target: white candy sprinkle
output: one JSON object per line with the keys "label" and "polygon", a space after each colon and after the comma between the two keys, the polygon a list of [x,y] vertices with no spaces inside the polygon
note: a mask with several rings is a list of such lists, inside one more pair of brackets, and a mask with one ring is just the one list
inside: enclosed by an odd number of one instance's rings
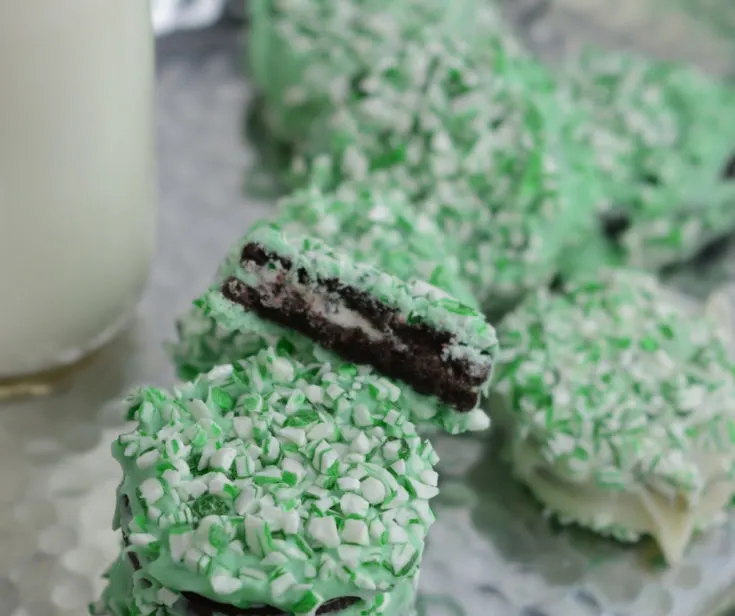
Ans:
{"label": "white candy sprinkle", "polygon": [[252,475],[256,470],[255,463],[249,456],[245,455],[240,455],[235,460],[235,465],[236,473],[237,477],[247,477]]}
{"label": "white candy sprinkle", "polygon": [[323,401],[324,392],[319,386],[310,385],[304,388],[304,392],[308,400],[313,403],[316,404],[322,403]]}
{"label": "white candy sprinkle", "polygon": [[489,416],[482,410],[478,408],[469,412],[468,417],[468,422],[467,426],[469,431],[483,431],[489,428],[491,424]]}
{"label": "white candy sprinkle", "polygon": [[253,425],[253,420],[249,417],[238,416],[233,419],[233,427],[236,434],[240,439],[247,440],[252,437]]}
{"label": "white candy sprinkle", "polygon": [[306,434],[304,430],[299,428],[293,427],[287,427],[282,429],[280,434],[284,439],[289,441],[295,444],[300,447],[306,443]]}
{"label": "white candy sprinkle", "polygon": [[215,452],[210,459],[209,464],[211,468],[220,469],[225,471],[229,471],[234,461],[237,454],[235,449],[228,447],[223,447]]}
{"label": "white candy sprinkle", "polygon": [[171,487],[175,487],[181,484],[182,480],[181,472],[177,470],[171,469],[167,469],[162,475],[163,480]]}
{"label": "white candy sprinkle", "polygon": [[341,561],[352,569],[356,569],[359,567],[361,558],[363,551],[359,546],[353,545],[340,545],[337,549],[337,553]]}
{"label": "white candy sprinkle", "polygon": [[335,520],[331,517],[312,517],[309,521],[307,528],[308,533],[316,540],[323,544],[326,548],[337,548],[340,544],[340,540]]}
{"label": "white candy sprinkle", "polygon": [[183,560],[186,553],[192,546],[194,535],[191,531],[180,533],[171,533],[168,538],[168,546],[171,553],[171,557],[174,562],[180,562]]}
{"label": "white candy sprinkle", "polygon": [[382,482],[373,477],[368,477],[362,481],[360,485],[362,494],[368,503],[375,505],[384,501],[386,497],[386,489]]}
{"label": "white candy sprinkle", "polygon": [[232,482],[224,475],[220,473],[214,473],[209,477],[208,484],[208,492],[219,495],[225,495],[226,493],[225,487],[232,485]]}
{"label": "white candy sprinkle", "polygon": [[347,492],[352,491],[358,491],[360,488],[360,481],[354,478],[350,477],[340,477],[337,482],[340,489]]}
{"label": "white candy sprinkle", "polygon": [[365,404],[359,404],[354,407],[353,416],[353,420],[355,424],[360,427],[364,427],[369,426],[373,424],[372,416],[369,409]]}
{"label": "white candy sprinkle", "polygon": [[391,555],[391,561],[394,571],[399,572],[408,564],[417,551],[409,544],[403,544],[394,548]]}
{"label": "white candy sprinkle", "polygon": [[274,551],[269,554],[261,561],[261,565],[265,567],[276,567],[280,566],[285,565],[290,561],[285,555],[280,552]]}
{"label": "white candy sprinkle", "polygon": [[224,572],[222,573],[217,573],[211,577],[211,582],[212,588],[217,595],[229,595],[239,590],[242,586],[242,581]]}
{"label": "white candy sprinkle", "polygon": [[409,539],[407,532],[401,527],[396,524],[391,524],[388,529],[389,533],[389,540],[391,543],[398,544],[407,543]]}
{"label": "white candy sprinkle", "polygon": [[198,420],[209,419],[211,414],[211,411],[207,405],[203,401],[198,399],[196,399],[189,401],[188,408],[193,417]]}
{"label": "white candy sprinkle", "polygon": [[246,567],[242,567],[239,572],[240,576],[246,577],[260,581],[267,579],[267,574],[260,570]]}
{"label": "white candy sprinkle", "polygon": [[367,525],[363,520],[347,519],[344,524],[342,532],[342,539],[347,543],[363,545],[367,545],[369,541],[369,530]]}
{"label": "white candy sprinkle", "polygon": [[295,370],[293,364],[283,357],[278,357],[273,360],[271,367],[272,373],[274,380],[281,382],[292,382],[295,377]]}
{"label": "white candy sprinkle", "polygon": [[213,381],[221,381],[226,379],[230,377],[233,372],[233,368],[231,364],[223,364],[225,365],[220,365],[213,368],[207,373],[207,378]]}
{"label": "white candy sprinkle", "polygon": [[270,586],[273,597],[277,598],[282,596],[297,582],[290,572],[286,572],[272,581]]}
{"label": "white candy sprinkle", "polygon": [[302,464],[297,460],[293,458],[285,458],[281,465],[284,471],[293,473],[297,476],[297,481],[301,481],[305,475],[306,472]]}
{"label": "white candy sprinkle", "polygon": [[369,508],[369,502],[358,494],[348,493],[342,496],[340,500],[340,506],[344,515],[358,515],[363,516]]}
{"label": "white candy sprinkle", "polygon": [[331,440],[334,436],[334,425],[326,422],[318,423],[308,431],[308,438],[310,441],[327,440]]}
{"label": "white candy sprinkle", "polygon": [[297,534],[301,527],[301,519],[298,511],[294,510],[290,510],[283,513],[283,530],[288,534]]}
{"label": "white candy sprinkle", "polygon": [[180,487],[184,490],[189,494],[190,498],[195,499],[205,494],[208,490],[208,485],[203,481],[199,479],[193,479],[183,483]]}
{"label": "white candy sprinkle", "polygon": [[333,383],[328,386],[326,391],[327,395],[334,400],[335,400],[344,393],[344,389]]}
{"label": "white candy sprinkle", "polygon": [[130,533],[127,537],[131,545],[136,546],[146,546],[156,542],[158,540],[154,535],[146,533]]}
{"label": "white candy sprinkle", "polygon": [[160,459],[160,455],[159,451],[155,450],[151,450],[139,456],[136,461],[136,465],[141,469],[146,469],[152,467]]}
{"label": "white candy sprinkle", "polygon": [[351,450],[358,453],[365,454],[369,453],[371,449],[369,440],[367,436],[361,431],[352,441],[350,446]]}
{"label": "white candy sprinkle", "polygon": [[420,474],[421,481],[427,485],[435,487],[438,485],[438,473],[432,469],[423,469]]}
{"label": "white candy sprinkle", "polygon": [[164,494],[164,489],[161,481],[155,478],[148,478],[141,483],[139,488],[143,499],[150,504],[157,502]]}
{"label": "white candy sprinkle", "polygon": [[399,453],[401,445],[400,441],[396,440],[392,440],[383,445],[383,454],[386,460],[391,461],[397,460]]}

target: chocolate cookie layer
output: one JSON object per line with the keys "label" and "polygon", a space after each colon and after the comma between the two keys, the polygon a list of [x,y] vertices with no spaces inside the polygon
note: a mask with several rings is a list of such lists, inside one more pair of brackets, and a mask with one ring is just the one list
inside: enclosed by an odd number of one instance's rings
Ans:
{"label": "chocolate cookie layer", "polygon": [[[380,299],[352,286],[337,278],[315,278],[301,267],[297,271],[298,284],[292,284],[282,275],[262,276],[257,286],[249,286],[235,277],[227,278],[220,289],[226,298],[263,318],[298,331],[352,362],[371,365],[386,376],[406,382],[421,394],[434,395],[443,402],[465,411],[473,409],[478,401],[477,389],[490,375],[490,365],[479,368],[466,359],[445,357],[444,350],[451,340],[451,335],[419,321],[413,322],[398,310],[383,303]],[[266,271],[291,272],[294,266],[292,260],[276,254],[255,243],[247,243],[242,250],[242,267],[251,271],[265,270],[270,266],[277,267]]]}

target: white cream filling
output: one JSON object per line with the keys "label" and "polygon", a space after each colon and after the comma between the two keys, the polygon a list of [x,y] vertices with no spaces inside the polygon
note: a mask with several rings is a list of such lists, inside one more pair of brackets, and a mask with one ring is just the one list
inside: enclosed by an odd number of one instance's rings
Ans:
{"label": "white cream filling", "polygon": [[[332,324],[341,328],[359,330],[375,341],[383,341],[390,338],[392,344],[403,351],[406,347],[390,333],[380,330],[371,322],[358,312],[346,306],[344,302],[338,297],[330,298],[313,290],[310,286],[291,280],[288,285],[297,292],[309,305],[312,312]],[[256,276],[259,288],[263,289],[267,295],[264,299],[264,305],[274,308],[278,308],[277,303],[271,296],[268,290],[270,285],[278,280],[285,272],[281,269],[275,269],[248,263],[247,270]]]}
{"label": "white cream filling", "polygon": [[515,443],[511,448],[511,458],[514,469],[520,480],[527,484],[539,500],[557,513],[594,528],[615,525],[638,534],[646,534],[655,538],[668,563],[673,564],[681,559],[695,531],[714,522],[728,505],[735,490],[735,480],[727,478],[725,470],[732,462],[734,454],[730,452],[707,452],[699,456],[699,467],[707,485],[698,501],[691,503],[681,497],[671,499],[643,486],[638,485],[621,492],[601,488],[591,483],[574,483],[552,476],[553,470],[543,458],[537,448],[525,441]]}

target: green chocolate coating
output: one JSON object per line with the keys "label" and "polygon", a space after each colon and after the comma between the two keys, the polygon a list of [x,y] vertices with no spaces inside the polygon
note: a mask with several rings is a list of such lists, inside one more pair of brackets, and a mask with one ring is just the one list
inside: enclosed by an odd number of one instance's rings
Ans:
{"label": "green chocolate coating", "polygon": [[646,273],[610,269],[587,280],[575,281],[557,295],[540,289],[503,320],[498,330],[502,346],[497,388],[505,397],[515,423],[514,437],[540,446],[542,454],[556,475],[571,482],[591,481],[600,488],[621,491],[642,484],[663,494],[680,495],[695,503],[701,496],[706,481],[697,465],[696,455],[703,450],[730,452],[735,444],[735,369],[723,341],[705,317],[693,317],[677,297]]}
{"label": "green chocolate coating", "polygon": [[115,516],[147,575],[168,589],[193,593],[243,608],[256,604],[274,606],[287,612],[310,613],[322,602],[338,597],[353,596],[370,599],[417,575],[427,530],[435,519],[427,502],[437,494],[436,454],[428,442],[419,437],[403,411],[407,402],[396,385],[356,365],[304,364],[267,350],[233,366],[222,366],[169,393],[155,388],[140,389],[126,400],[129,415],[138,425],[115,442],[112,453],[124,469],[117,502],[126,497],[133,517]]}
{"label": "green chocolate coating", "polygon": [[[477,309],[463,304],[440,289],[421,280],[403,281],[372,266],[352,260],[348,254],[339,251],[318,238],[285,232],[276,225],[260,224],[252,228],[228,258],[225,270],[234,263],[233,274],[247,284],[255,286],[258,282],[252,273],[243,269],[239,262],[241,249],[246,244],[253,243],[278,256],[289,260],[292,264],[292,270],[303,269],[312,280],[338,279],[344,284],[376,297],[385,305],[400,312],[411,322],[421,322],[432,328],[452,334],[452,340],[447,349],[449,355],[470,357],[479,363],[489,364],[498,346],[494,329]],[[286,284],[290,281],[287,273]]]}
{"label": "green chocolate coating", "polygon": [[[155,580],[141,572],[135,571],[127,555],[122,553],[106,573],[107,585],[100,600],[89,608],[92,616],[193,616],[187,607],[186,599],[179,593],[163,587]],[[338,612],[330,613],[330,616],[415,616],[414,607],[416,580],[407,580],[399,583],[389,593],[381,593],[370,599]]]}
{"label": "green chocolate coating", "polygon": [[735,153],[735,124],[732,120],[732,111],[735,107],[735,90],[691,68],[624,54],[614,54],[590,49],[583,53],[567,71],[565,77],[579,108],[592,119],[580,126],[579,137],[593,148],[609,200],[606,207],[627,216],[630,224],[618,239],[628,263],[638,268],[654,269],[691,258],[710,242],[735,228],[735,178],[723,180],[724,167]]}

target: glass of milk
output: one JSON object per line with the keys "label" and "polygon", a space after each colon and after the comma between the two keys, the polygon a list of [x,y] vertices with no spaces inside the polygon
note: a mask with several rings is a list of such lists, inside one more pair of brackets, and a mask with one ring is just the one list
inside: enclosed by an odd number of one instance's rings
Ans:
{"label": "glass of milk", "polygon": [[154,56],[149,0],[1,0],[0,5],[0,379],[4,384],[74,363],[110,339],[131,316],[145,286],[154,244],[155,202],[153,101]]}

